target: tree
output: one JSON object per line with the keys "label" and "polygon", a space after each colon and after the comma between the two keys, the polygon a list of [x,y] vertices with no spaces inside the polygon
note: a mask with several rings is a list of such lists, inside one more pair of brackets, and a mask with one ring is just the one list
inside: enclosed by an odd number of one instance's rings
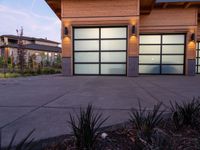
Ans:
{"label": "tree", "polygon": [[22,26],[20,30],[17,29],[16,32],[17,30],[17,35],[19,36],[18,39],[18,49],[17,47],[18,53],[18,63],[20,70],[21,74],[25,73],[24,72],[25,65],[26,61],[26,54],[25,47],[24,46],[22,36],[23,38],[23,28]]}

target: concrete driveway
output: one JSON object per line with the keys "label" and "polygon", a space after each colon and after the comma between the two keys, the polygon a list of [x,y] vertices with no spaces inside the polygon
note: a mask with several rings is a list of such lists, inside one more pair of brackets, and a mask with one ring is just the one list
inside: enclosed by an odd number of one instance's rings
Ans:
{"label": "concrete driveway", "polygon": [[67,114],[77,112],[80,106],[84,107],[89,103],[94,104],[96,108],[106,116],[111,116],[105,125],[110,125],[123,122],[127,120],[129,116],[128,113],[130,108],[138,108],[138,101],[140,101],[143,107],[146,107],[152,109],[153,105],[159,102],[163,102],[163,109],[167,109],[169,105],[169,101],[188,101],[195,97],[200,96],[200,76],[198,75],[194,77],[180,76],[142,76],[133,78],[123,77],[94,77],[96,76],[88,77],[81,76],[71,77],[64,77],[60,75],[54,75],[50,76],[46,76],[22,78],[14,79],[0,80],[0,121],[2,145],[6,145],[15,131],[18,130],[17,141],[33,129],[37,129],[33,136],[37,139],[43,139],[70,133],[70,130],[67,121],[69,118]]}

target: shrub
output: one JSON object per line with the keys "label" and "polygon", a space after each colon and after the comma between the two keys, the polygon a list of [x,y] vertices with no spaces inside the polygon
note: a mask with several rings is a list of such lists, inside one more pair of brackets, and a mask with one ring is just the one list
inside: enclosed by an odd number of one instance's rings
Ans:
{"label": "shrub", "polygon": [[161,122],[163,119],[163,117],[162,116],[164,111],[160,111],[161,105],[161,103],[154,105],[154,107],[152,111],[147,111],[146,108],[141,108],[140,101],[139,104],[139,110],[133,109],[131,110],[130,117],[130,121],[133,125],[138,131],[137,133],[139,138],[144,140],[150,143],[152,142],[151,139],[154,128],[158,126]]}
{"label": "shrub", "polygon": [[172,119],[175,125],[176,129],[178,129],[184,127],[192,127],[192,128],[197,126],[199,122],[200,116],[200,98],[196,99],[194,98],[192,101],[188,102],[183,102],[182,104],[178,104],[176,101],[173,105],[171,101],[171,103]]}
{"label": "shrub", "polygon": [[95,149],[95,145],[97,141],[97,139],[100,133],[99,131],[104,122],[109,118],[102,119],[102,114],[96,113],[95,115],[94,110],[92,105],[88,105],[85,111],[81,107],[79,114],[76,114],[76,117],[73,117],[70,113],[70,119],[69,124],[70,124],[73,131],[73,135],[75,136],[76,148],[82,150],[84,149],[89,150],[93,150]]}
{"label": "shrub", "polygon": [[17,133],[17,132],[14,133],[10,142],[8,146],[5,150],[32,150],[34,146],[33,144],[34,138],[33,138],[29,140],[29,139],[35,130],[33,130],[29,133],[28,134],[24,139],[22,139],[19,143],[19,144],[13,147],[13,143],[16,137]]}

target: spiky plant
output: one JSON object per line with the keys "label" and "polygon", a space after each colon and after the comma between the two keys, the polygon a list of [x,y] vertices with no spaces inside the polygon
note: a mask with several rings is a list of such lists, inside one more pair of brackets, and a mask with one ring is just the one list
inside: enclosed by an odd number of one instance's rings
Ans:
{"label": "spiky plant", "polygon": [[34,145],[33,144],[34,138],[33,138],[29,140],[29,139],[35,130],[35,129],[33,130],[29,133],[28,133],[26,137],[21,140],[18,145],[14,146],[13,147],[13,143],[16,138],[17,132],[14,133],[8,146],[5,150],[33,150]]}
{"label": "spiky plant", "polygon": [[158,126],[161,122],[163,119],[163,117],[162,116],[164,111],[160,111],[160,109],[162,104],[160,103],[156,105],[154,105],[154,107],[152,111],[147,111],[147,109],[146,108],[142,108],[140,102],[139,103],[139,110],[135,109],[132,109],[130,115],[130,121],[133,125],[138,131],[138,136],[147,142],[151,142],[151,136],[154,128]]}
{"label": "spiky plant", "polygon": [[74,137],[75,135],[76,148],[80,150],[93,150],[95,149],[95,145],[97,141],[97,139],[100,133],[100,129],[103,124],[108,118],[103,118],[101,113],[94,113],[94,109],[92,105],[90,104],[89,104],[86,109],[87,110],[80,108],[80,112],[74,116],[73,117],[71,113],[70,115],[70,119],[69,123],[72,129],[73,133]]}
{"label": "spiky plant", "polygon": [[183,102],[180,104],[179,105],[176,101],[173,105],[172,101],[171,104],[172,119],[177,129],[181,128],[185,126],[186,127],[196,127],[194,126],[198,125],[200,118],[200,98],[195,98],[191,101],[187,102]]}

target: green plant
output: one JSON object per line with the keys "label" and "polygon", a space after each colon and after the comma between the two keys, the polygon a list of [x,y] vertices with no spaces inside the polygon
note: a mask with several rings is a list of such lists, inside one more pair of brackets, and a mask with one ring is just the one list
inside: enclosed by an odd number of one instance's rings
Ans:
{"label": "green plant", "polygon": [[180,104],[179,105],[176,101],[173,105],[171,101],[170,104],[171,102],[172,119],[177,129],[181,128],[185,126],[186,127],[196,127],[198,125],[200,118],[200,98],[196,99],[194,98],[192,101],[188,102],[183,102]]}
{"label": "green plant", "polygon": [[139,138],[151,143],[152,142],[151,139],[154,128],[158,126],[161,122],[163,119],[163,117],[162,116],[164,111],[160,111],[161,106],[162,104],[160,103],[156,105],[154,105],[154,107],[152,111],[147,111],[147,109],[146,108],[142,108],[140,102],[139,103],[139,110],[135,109],[132,109],[130,115],[130,121],[133,125],[138,131],[137,133]]}
{"label": "green plant", "polygon": [[10,142],[8,146],[5,150],[32,150],[34,145],[33,144],[34,138],[33,138],[29,140],[29,139],[35,130],[33,130],[29,133],[28,134],[28,135],[20,141],[18,145],[14,146],[13,147],[13,143],[16,137],[17,133],[17,132],[14,133]]}
{"label": "green plant", "polygon": [[76,117],[73,117],[70,113],[70,119],[69,124],[70,124],[73,131],[73,135],[75,136],[76,146],[77,149],[84,150],[93,150],[95,149],[95,145],[97,141],[97,139],[100,133],[100,129],[103,124],[108,118],[102,119],[102,114],[98,113],[94,113],[94,111],[93,106],[89,104],[85,110],[81,108],[79,114],[76,114]]}

